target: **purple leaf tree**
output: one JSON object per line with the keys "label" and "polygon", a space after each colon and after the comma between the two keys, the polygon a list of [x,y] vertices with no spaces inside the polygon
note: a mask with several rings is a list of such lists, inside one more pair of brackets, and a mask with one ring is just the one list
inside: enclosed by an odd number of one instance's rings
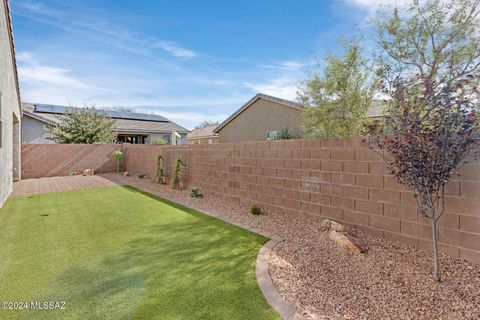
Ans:
{"label": "purple leaf tree", "polygon": [[445,187],[469,155],[474,156],[478,152],[479,136],[479,121],[477,115],[479,104],[478,78],[471,76],[459,78],[445,78],[437,81],[429,77],[419,76],[409,80],[397,79],[387,93],[392,98],[389,102],[390,106],[390,114],[386,121],[386,129],[371,139],[371,145],[384,151],[389,170],[399,183],[406,185],[412,191],[417,202],[419,213],[430,219],[432,228],[434,267],[434,279],[441,282],[438,248],[438,231],[437,224],[445,209]]}

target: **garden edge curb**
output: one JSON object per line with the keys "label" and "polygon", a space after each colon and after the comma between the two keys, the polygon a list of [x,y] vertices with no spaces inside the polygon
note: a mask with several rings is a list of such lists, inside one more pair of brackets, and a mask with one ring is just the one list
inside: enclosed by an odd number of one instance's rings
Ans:
{"label": "garden edge curb", "polygon": [[305,318],[297,312],[295,311],[294,307],[285,301],[275,287],[269,273],[269,259],[273,248],[281,242],[271,239],[261,248],[257,256],[256,263],[256,274],[257,282],[262,293],[271,307],[278,313],[283,320],[305,320]]}

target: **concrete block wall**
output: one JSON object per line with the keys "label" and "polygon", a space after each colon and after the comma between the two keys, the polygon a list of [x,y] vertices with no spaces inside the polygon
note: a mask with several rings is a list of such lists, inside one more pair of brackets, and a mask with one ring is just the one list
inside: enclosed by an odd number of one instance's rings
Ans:
{"label": "concrete block wall", "polygon": [[88,144],[23,144],[21,160],[22,164],[22,179],[36,178],[58,176],[65,176],[72,172],[82,173],[85,169],[94,169],[96,173],[116,172],[116,162],[113,156],[114,150],[123,150],[123,146],[111,144],[110,145]]}
{"label": "concrete block wall", "polygon": [[[188,179],[190,187],[199,187],[205,191],[219,192],[237,199],[247,204],[256,203],[302,214],[312,214],[356,225],[360,228],[384,238],[406,242],[421,248],[431,249],[431,228],[428,220],[417,213],[415,200],[412,193],[387,173],[383,156],[365,146],[362,137],[340,139],[269,141],[204,145],[190,145],[186,147],[156,146],[137,146],[127,147],[127,169],[132,175],[141,171],[153,177],[155,173],[157,155],[162,154],[166,162],[165,170],[167,175],[172,175],[175,158],[180,157],[188,164]],[[474,162],[463,167],[460,176],[453,179],[446,189],[446,212],[439,222],[439,237],[442,251],[454,256],[459,256],[480,264],[480,162]]]}
{"label": "concrete block wall", "polygon": [[[275,207],[296,214],[316,215],[355,225],[382,238],[402,241],[426,249],[431,249],[431,227],[428,220],[417,213],[415,199],[409,190],[396,182],[386,170],[383,155],[369,149],[364,143],[362,137],[337,139],[270,141],[175,146],[141,145],[22,145],[22,178],[29,178],[62,175],[66,175],[70,172],[93,168],[98,173],[115,171],[117,167],[112,155],[114,149],[122,149],[125,153],[125,168],[133,177],[144,172],[149,180],[155,176],[157,156],[162,154],[167,182],[171,183],[176,159],[180,158],[184,163],[182,180],[186,181],[189,188],[199,187],[203,191],[219,192],[247,204],[256,203],[265,206]],[[446,190],[446,212],[439,222],[439,235],[441,251],[480,263],[480,162],[472,161],[460,170],[461,175],[451,181]]]}

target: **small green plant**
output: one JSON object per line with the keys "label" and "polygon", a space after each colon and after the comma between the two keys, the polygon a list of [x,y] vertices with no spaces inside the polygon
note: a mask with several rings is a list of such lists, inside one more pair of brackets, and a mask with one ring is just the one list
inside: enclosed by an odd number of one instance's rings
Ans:
{"label": "small green plant", "polygon": [[77,172],[75,171],[70,171],[69,173],[68,171],[68,176],[76,176],[77,174]]}
{"label": "small green plant", "polygon": [[162,155],[159,155],[157,158],[157,163],[156,176],[156,180],[155,178],[156,183],[165,184],[165,178],[163,166],[163,159]]}
{"label": "small green plant", "polygon": [[285,127],[280,129],[278,135],[278,139],[283,140],[288,140],[293,138],[293,135],[290,128],[289,127]]}
{"label": "small green plant", "polygon": [[120,163],[123,158],[124,158],[124,154],[123,152],[119,150],[115,150],[113,153],[114,158],[116,159],[117,165],[117,173],[121,172],[120,171]]}
{"label": "small green plant", "polygon": [[164,139],[159,137],[153,137],[151,140],[151,144],[161,145],[165,145],[169,143]]}
{"label": "small green plant", "polygon": [[250,208],[250,213],[253,215],[260,215],[262,212],[262,210],[260,206],[256,204],[252,204],[252,206]]}
{"label": "small green plant", "polygon": [[194,198],[199,198],[203,197],[203,195],[200,191],[199,188],[195,188],[197,189],[192,189],[191,192],[191,197]]}
{"label": "small green plant", "polygon": [[138,176],[138,178],[143,179],[145,177],[145,173],[139,173]]}
{"label": "small green plant", "polygon": [[176,160],[175,169],[173,181],[173,189],[179,189],[180,187],[180,175],[181,167],[183,164],[182,160],[179,158]]}

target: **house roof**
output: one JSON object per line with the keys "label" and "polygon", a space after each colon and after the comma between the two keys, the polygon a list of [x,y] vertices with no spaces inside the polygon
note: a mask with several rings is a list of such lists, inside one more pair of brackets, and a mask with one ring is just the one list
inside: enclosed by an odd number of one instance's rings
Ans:
{"label": "house roof", "polygon": [[21,109],[20,86],[19,88],[18,74],[16,60],[16,54],[14,40],[12,21],[9,0],[3,0],[4,4],[5,12],[7,26],[10,44],[12,61],[13,66],[14,70],[15,85],[16,87],[18,104]]}
{"label": "house roof", "polygon": [[217,127],[218,126],[216,123],[215,125],[211,125],[200,128],[197,128],[188,133],[187,138],[190,139],[208,138],[217,136],[217,135],[214,131]]}
{"label": "house roof", "polygon": [[384,117],[386,114],[386,106],[385,102],[378,100],[373,100],[372,103],[371,107],[367,110],[366,114],[368,118],[377,118]]}
{"label": "house roof", "polygon": [[303,110],[303,105],[299,103],[268,95],[260,93],[258,93],[241,107],[237,110],[229,117],[216,128],[215,127],[214,133],[218,133],[222,128],[238,116],[242,112],[254,104],[257,100],[261,99],[270,101],[274,102],[290,107],[300,110]]}
{"label": "house roof", "polygon": [[[152,115],[139,113],[125,112],[106,110],[98,110],[109,117],[115,120],[114,129],[120,132],[143,132],[147,133],[164,132],[169,132],[173,131],[185,133],[189,132],[188,130],[159,115]],[[35,104],[23,103],[24,115],[34,118],[45,123],[54,125],[60,123],[62,116],[67,112],[73,110],[85,110],[81,108]]]}

